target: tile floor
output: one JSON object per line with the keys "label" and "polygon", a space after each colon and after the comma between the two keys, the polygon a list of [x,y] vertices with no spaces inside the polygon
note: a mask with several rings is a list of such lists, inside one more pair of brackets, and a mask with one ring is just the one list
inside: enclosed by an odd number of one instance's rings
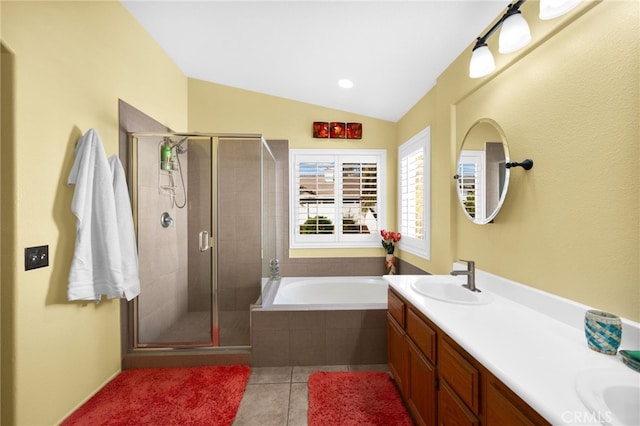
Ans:
{"label": "tile floor", "polygon": [[235,426],[307,426],[308,396],[308,378],[311,373],[317,371],[388,371],[387,364],[377,364],[375,365],[340,365],[318,366],[270,367],[253,367],[244,396],[233,424]]}

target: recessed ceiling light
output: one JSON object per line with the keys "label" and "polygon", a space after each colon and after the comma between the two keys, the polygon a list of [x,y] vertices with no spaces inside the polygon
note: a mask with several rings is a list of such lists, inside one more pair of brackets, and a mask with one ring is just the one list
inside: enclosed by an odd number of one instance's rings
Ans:
{"label": "recessed ceiling light", "polygon": [[342,79],[338,81],[338,85],[343,88],[348,89],[353,87],[353,83],[351,80],[347,79]]}

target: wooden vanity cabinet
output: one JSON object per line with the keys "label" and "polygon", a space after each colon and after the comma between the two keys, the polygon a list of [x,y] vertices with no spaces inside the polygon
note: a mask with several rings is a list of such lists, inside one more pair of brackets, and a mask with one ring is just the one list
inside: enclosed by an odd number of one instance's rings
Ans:
{"label": "wooden vanity cabinet", "polygon": [[388,316],[388,360],[389,368],[411,413],[416,424],[432,426],[436,424],[436,374],[434,365],[436,336],[435,331],[420,318],[413,309],[407,307],[406,302],[389,289]]}
{"label": "wooden vanity cabinet", "polygon": [[388,367],[402,395],[406,400],[408,392],[409,362],[408,346],[405,329],[405,302],[389,290],[388,297],[388,312],[387,316],[388,320],[387,329],[387,349]]}
{"label": "wooden vanity cabinet", "polygon": [[424,315],[390,287],[388,309],[388,358],[389,368],[417,425],[498,425],[550,425],[542,417]]}

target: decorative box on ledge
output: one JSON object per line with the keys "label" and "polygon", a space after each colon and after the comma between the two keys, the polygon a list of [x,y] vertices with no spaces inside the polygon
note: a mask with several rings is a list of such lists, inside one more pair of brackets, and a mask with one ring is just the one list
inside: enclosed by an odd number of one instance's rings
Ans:
{"label": "decorative box on ledge", "polygon": [[362,139],[362,123],[327,122],[313,122],[313,138],[332,139]]}

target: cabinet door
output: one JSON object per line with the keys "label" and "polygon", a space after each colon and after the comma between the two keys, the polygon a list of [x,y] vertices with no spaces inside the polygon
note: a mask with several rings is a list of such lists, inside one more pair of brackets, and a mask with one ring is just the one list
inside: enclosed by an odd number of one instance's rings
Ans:
{"label": "cabinet door", "polygon": [[417,424],[422,425],[432,426],[436,425],[436,382],[435,369],[412,341],[408,339],[409,353],[409,392],[406,400]]}
{"label": "cabinet door", "polygon": [[438,426],[475,426],[479,425],[479,420],[456,395],[454,391],[450,388],[444,380],[441,380],[438,393]]}
{"label": "cabinet door", "polygon": [[514,425],[526,426],[543,425],[550,424],[516,395],[505,385],[492,375],[487,374],[485,396],[486,394],[486,422],[487,426]]}
{"label": "cabinet door", "polygon": [[406,335],[403,329],[397,323],[391,314],[388,314],[387,351],[389,369],[393,376],[399,388],[402,395],[406,400],[408,393],[408,380],[409,376],[408,355],[408,349]]}

